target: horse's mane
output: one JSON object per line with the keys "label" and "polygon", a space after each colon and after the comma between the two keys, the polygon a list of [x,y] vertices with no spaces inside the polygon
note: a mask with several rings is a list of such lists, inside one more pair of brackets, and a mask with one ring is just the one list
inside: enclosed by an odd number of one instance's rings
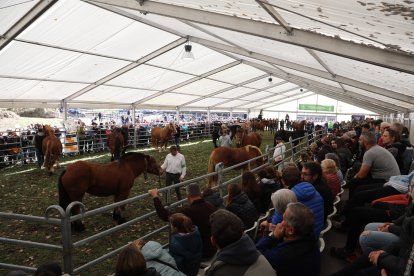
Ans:
{"label": "horse's mane", "polygon": [[144,154],[139,152],[129,152],[125,154],[119,159],[119,162],[122,162],[127,160],[132,157],[137,158],[142,157],[140,158],[145,158],[147,155]]}

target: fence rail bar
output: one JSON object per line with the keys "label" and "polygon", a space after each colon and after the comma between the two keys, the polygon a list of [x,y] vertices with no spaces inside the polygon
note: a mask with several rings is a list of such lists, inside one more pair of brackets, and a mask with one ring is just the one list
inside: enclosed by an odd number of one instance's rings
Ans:
{"label": "fence rail bar", "polygon": [[59,225],[61,224],[61,220],[60,219],[52,218],[47,219],[44,217],[35,216],[19,214],[14,213],[10,213],[0,212],[0,218],[13,219],[19,220],[23,220],[33,222],[47,223],[52,224]]}
{"label": "fence rail bar", "polygon": [[47,249],[51,250],[62,251],[62,246],[44,243],[40,243],[31,241],[22,240],[12,239],[0,237],[0,243],[10,244],[17,245],[23,245],[31,247]]}
{"label": "fence rail bar", "polygon": [[21,270],[27,272],[33,273],[38,269],[36,268],[31,267],[16,265],[4,263],[0,263],[0,268],[3,268],[11,270]]}
{"label": "fence rail bar", "polygon": [[[77,274],[86,269],[96,264],[98,264],[107,259],[112,257],[116,255],[121,251],[128,246],[130,245],[128,244],[125,245],[110,252],[85,264],[79,267],[74,269],[74,274]],[[169,228],[169,225],[164,225],[164,226],[148,234],[140,238],[142,239],[147,239]]]}

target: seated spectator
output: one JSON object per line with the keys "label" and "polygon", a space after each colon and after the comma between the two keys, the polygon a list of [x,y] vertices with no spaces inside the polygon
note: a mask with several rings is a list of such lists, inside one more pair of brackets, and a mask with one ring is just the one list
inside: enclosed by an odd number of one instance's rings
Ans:
{"label": "seated spectator", "polygon": [[[210,226],[208,218],[216,209],[212,204],[205,201],[201,196],[201,192],[199,187],[196,183],[188,184],[187,191],[187,199],[190,205],[179,209],[175,212],[180,212],[186,215],[192,220],[193,224],[197,226],[200,233],[202,239],[203,249],[203,258],[211,258],[215,254],[216,250],[212,245],[210,239],[211,234],[210,230]],[[148,192],[153,198],[155,207],[157,214],[161,219],[165,221],[169,221],[169,216],[173,213],[169,210],[164,208],[158,196],[158,189],[155,188],[148,191]]]}
{"label": "seated spectator", "polygon": [[406,167],[407,169],[408,164],[404,164],[403,156],[404,152],[406,149],[406,145],[405,145],[400,142],[400,136],[398,132],[393,129],[389,129],[384,131],[381,137],[382,137],[382,142],[384,146],[394,157],[397,162],[401,174],[403,174],[407,173],[405,169]]}
{"label": "seated spectator", "polygon": [[367,189],[362,186],[371,185],[367,188],[371,189],[374,187],[381,187],[391,176],[400,175],[400,170],[395,159],[389,151],[381,147],[376,144],[376,138],[374,133],[368,131],[362,134],[359,140],[362,150],[365,150],[361,167],[352,180],[347,183],[349,186],[350,199],[357,189]]}
{"label": "seated spectator", "polygon": [[178,267],[178,269],[188,276],[193,276],[197,275],[199,269],[202,256],[201,254],[202,250],[202,244],[200,235],[197,226],[193,226],[191,219],[181,213],[176,213],[170,216],[170,222],[172,233],[169,246],[169,252],[174,259]]}
{"label": "seated spectator", "polygon": [[242,221],[245,227],[244,229],[247,229],[253,226],[255,222],[259,219],[259,214],[253,204],[249,199],[245,193],[243,192],[238,184],[232,183],[227,186],[228,196],[227,200],[226,209],[232,212],[238,216]]}
{"label": "seated spectator", "polygon": [[346,145],[346,141],[342,138],[337,138],[334,140],[335,144],[334,149],[334,153],[338,156],[340,165],[337,167],[339,167],[341,171],[343,176],[345,176],[346,172],[352,165],[352,159],[353,155],[349,148]]}
{"label": "seated spectator", "polygon": [[214,190],[211,188],[206,188],[202,193],[202,197],[205,201],[211,203],[214,207],[215,205],[216,209],[224,208],[223,200],[219,192]]}
{"label": "seated spectator", "polygon": [[[298,202],[302,203],[310,209],[311,209],[314,215],[315,223],[315,230],[314,228],[315,237],[319,237],[320,233],[324,227],[325,223],[324,214],[324,203],[322,198],[320,194],[316,191],[315,187],[311,184],[306,182],[301,182],[301,174],[299,170],[294,166],[286,166],[282,171],[282,176],[281,180],[283,185],[288,188],[292,190],[295,194]],[[272,218],[272,224],[275,225],[280,222],[280,217],[275,213]]]}
{"label": "seated spectator", "polygon": [[302,170],[303,164],[307,162],[311,161],[311,160],[310,156],[306,153],[302,153],[301,152],[300,157],[297,163],[296,164],[299,170]]}
{"label": "seated spectator", "polygon": [[337,172],[337,168],[335,162],[331,159],[326,159],[322,161],[321,165],[324,179],[325,179],[327,185],[330,189],[333,197],[337,197],[335,196],[340,192],[341,188],[341,183],[338,177]]}
{"label": "seated spectator", "polygon": [[184,276],[186,275],[179,270],[173,257],[169,254],[167,250],[163,248],[161,244],[157,242],[153,241],[144,242],[143,240],[137,240],[132,243],[140,250],[146,262],[146,267],[153,267],[158,272],[162,275],[180,276]]}
{"label": "seated spectator", "polygon": [[294,202],[298,202],[295,194],[293,191],[283,188],[285,189],[280,189],[271,195],[271,200],[275,209],[273,217],[275,218],[269,224],[267,221],[263,221],[259,227],[267,231],[273,231],[274,227],[283,220],[283,214],[285,211],[287,207],[288,203]]}
{"label": "seated spectator", "polygon": [[260,187],[257,180],[255,174],[249,171],[242,173],[241,187],[242,191],[247,195],[250,200],[254,205],[257,211],[257,212],[262,213],[261,200],[262,194],[261,185]]}
{"label": "seated spectator", "polygon": [[58,276],[62,275],[62,270],[59,264],[55,262],[50,262],[52,263],[48,263],[40,265],[35,272],[34,276]]}
{"label": "seated spectator", "polygon": [[256,247],[265,257],[276,271],[278,276],[303,275],[319,275],[321,263],[321,259],[317,241],[314,235],[314,216],[311,210],[301,203],[289,203],[286,210],[283,215],[283,221],[276,226],[271,235],[263,238],[257,242]]}
{"label": "seated spectator", "polygon": [[247,235],[243,234],[243,222],[234,214],[226,210],[220,209],[213,213],[210,217],[211,231],[212,235],[211,238],[213,242],[219,249],[217,254],[210,267],[206,272],[206,276],[223,275],[255,275],[266,276],[277,275],[269,263],[257,250],[253,242]]}
{"label": "seated spectator", "polygon": [[260,210],[259,208],[260,213],[266,213],[271,206],[271,200],[270,200],[272,193],[281,188],[282,186],[280,182],[280,178],[281,174],[276,168],[272,166],[269,166],[262,170],[258,173],[260,179],[259,184],[260,187],[262,192],[260,200]]}
{"label": "seated spectator", "polygon": [[129,276],[133,275],[148,276],[160,276],[160,273],[157,272],[155,268],[151,267],[147,268],[147,265],[143,255],[139,247],[134,244],[130,244],[120,252],[117,260],[115,272],[115,276]]}
{"label": "seated spectator", "polygon": [[337,172],[336,173],[341,184],[341,186],[344,180],[344,176],[340,168],[340,163],[339,158],[336,153],[328,153],[327,155],[326,153],[325,159],[332,159],[335,163],[337,170]]}
{"label": "seated spectator", "polygon": [[[386,122],[382,122],[380,125],[380,130],[381,136],[383,136],[382,135],[384,131],[389,129],[391,125],[390,123]],[[377,141],[377,144],[380,146],[384,147],[384,145],[382,141],[382,137],[380,137],[379,138]]]}
{"label": "seated spectator", "polygon": [[[410,184],[410,191],[411,199],[404,215],[396,221],[401,225],[400,234],[400,239],[396,242],[392,243],[381,250],[365,252],[356,260],[352,264],[337,272],[333,275],[337,276],[342,275],[413,275],[412,267],[414,252],[413,248],[414,238],[414,213],[413,208],[414,186]],[[384,230],[388,232],[392,226],[385,226]]]}
{"label": "seated spectator", "polygon": [[323,180],[323,175],[321,165],[315,162],[309,162],[304,164],[302,169],[301,176],[302,181],[306,182],[311,183],[322,197],[324,202],[324,220],[326,220],[327,216],[333,212],[333,204],[334,198],[330,189]]}

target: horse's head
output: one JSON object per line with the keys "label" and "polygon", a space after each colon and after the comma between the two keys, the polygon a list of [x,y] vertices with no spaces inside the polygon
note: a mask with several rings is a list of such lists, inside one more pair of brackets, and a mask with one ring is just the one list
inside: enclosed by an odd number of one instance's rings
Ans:
{"label": "horse's head", "polygon": [[147,172],[155,175],[159,175],[161,174],[160,165],[159,165],[154,157],[147,155],[145,157],[147,167],[146,170]]}
{"label": "horse's head", "polygon": [[51,136],[53,135],[54,137],[54,132],[53,128],[49,125],[44,125],[43,130],[44,130],[44,134],[47,136]]}

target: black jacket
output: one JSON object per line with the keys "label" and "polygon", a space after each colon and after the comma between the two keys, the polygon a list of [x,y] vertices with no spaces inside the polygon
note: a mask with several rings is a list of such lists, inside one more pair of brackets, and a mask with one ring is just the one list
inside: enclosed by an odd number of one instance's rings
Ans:
{"label": "black jacket", "polygon": [[243,191],[239,195],[235,196],[231,202],[227,205],[226,209],[232,212],[238,216],[242,221],[244,223],[245,229],[252,227],[255,222],[259,217],[259,215],[255,207],[248,197]]}

